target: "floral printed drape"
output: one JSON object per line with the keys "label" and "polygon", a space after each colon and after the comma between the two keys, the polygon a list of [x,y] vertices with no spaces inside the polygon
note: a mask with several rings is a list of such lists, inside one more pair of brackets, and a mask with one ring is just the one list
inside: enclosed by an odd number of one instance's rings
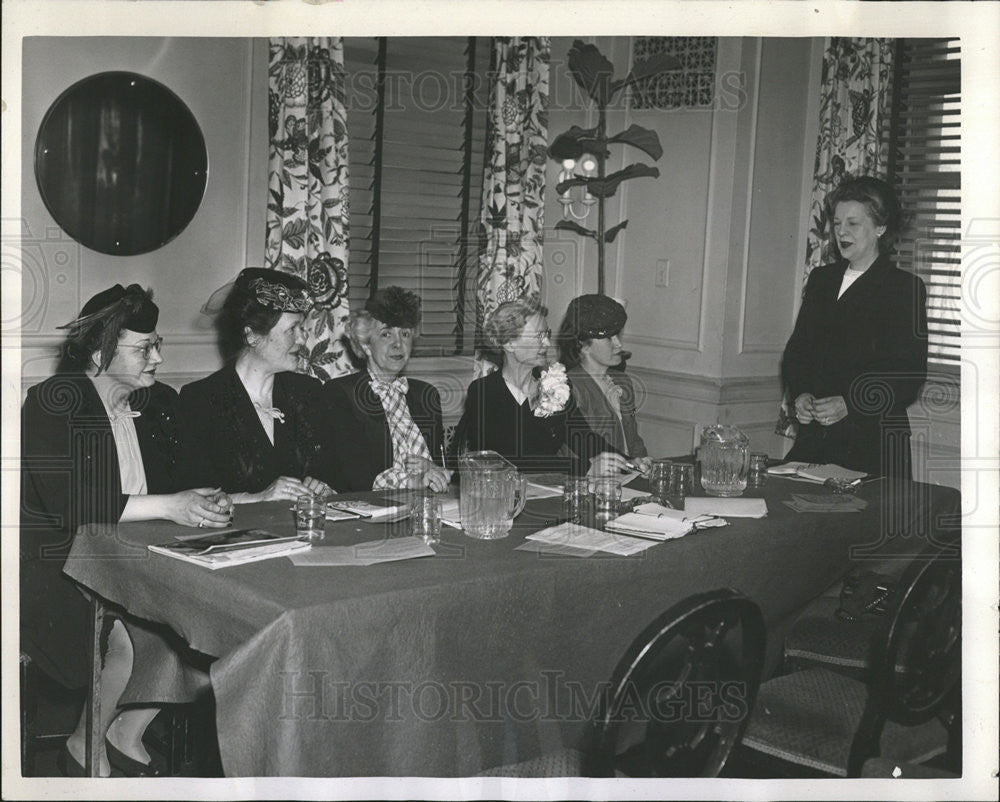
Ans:
{"label": "floral printed drape", "polygon": [[816,150],[811,207],[811,219],[805,258],[805,276],[812,268],[833,260],[829,239],[829,223],[824,203],[825,196],[836,187],[845,174],[885,177],[887,154],[881,144],[883,123],[890,96],[893,55],[893,39],[880,39],[835,37],[830,39],[823,59],[821,92],[820,127]]}
{"label": "floral printed drape", "polygon": [[271,38],[269,45],[269,174],[267,220],[266,266],[298,275],[308,282],[314,305],[305,320],[308,353],[306,370],[322,380],[353,371],[341,340],[348,315],[347,274],[349,235],[348,156],[342,39],[335,37]]}
{"label": "floral printed drape", "polygon": [[550,44],[548,37],[494,37],[491,57],[488,130],[486,148],[488,162],[485,169],[481,219],[486,233],[486,246],[480,257],[477,284],[477,321],[480,327],[486,316],[504,301],[540,294],[542,263],[544,190],[547,147],[547,120]]}

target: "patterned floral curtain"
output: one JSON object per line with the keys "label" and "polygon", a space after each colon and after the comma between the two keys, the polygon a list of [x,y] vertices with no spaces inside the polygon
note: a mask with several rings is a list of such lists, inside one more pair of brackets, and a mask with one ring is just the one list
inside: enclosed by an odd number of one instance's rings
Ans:
{"label": "patterned floral curtain", "polygon": [[812,194],[811,221],[805,258],[805,276],[815,267],[832,261],[827,214],[824,205],[825,196],[836,187],[845,174],[886,177],[887,151],[882,145],[883,124],[890,101],[893,54],[893,39],[845,38],[835,37],[830,39],[823,59],[821,93],[820,127],[816,153]]}
{"label": "patterned floral curtain", "polygon": [[504,301],[540,294],[543,253],[543,220],[545,173],[547,150],[547,120],[550,44],[548,37],[494,37],[491,57],[488,129],[481,220],[486,232],[486,246],[480,257],[477,284],[477,322],[480,327],[486,316]]}
{"label": "patterned floral curtain", "polygon": [[304,369],[322,380],[353,371],[341,340],[348,315],[347,272],[349,237],[348,158],[342,39],[334,37],[271,38],[269,49],[269,192],[267,214],[266,266],[298,275],[307,282],[315,305],[306,318],[308,355]]}

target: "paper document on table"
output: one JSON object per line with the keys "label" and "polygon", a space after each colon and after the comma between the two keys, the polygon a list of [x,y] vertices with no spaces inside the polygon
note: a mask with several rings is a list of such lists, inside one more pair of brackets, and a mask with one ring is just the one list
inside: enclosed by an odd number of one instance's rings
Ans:
{"label": "paper document on table", "polygon": [[816,494],[792,494],[791,500],[782,501],[785,505],[798,512],[818,512],[822,513],[833,512],[837,513],[844,512],[858,512],[867,508],[867,501],[850,495]]}
{"label": "paper document on table", "polygon": [[738,517],[761,518],[767,516],[767,509],[766,500],[757,498],[742,498],[688,497],[685,501],[685,511],[689,514],[701,514],[712,515],[726,518],[731,517]]}
{"label": "paper document on table", "polygon": [[443,524],[453,528],[462,529],[460,514],[460,499],[452,498],[442,500],[441,520]]}
{"label": "paper document on table", "polygon": [[576,523],[568,522],[544,529],[527,536],[527,539],[549,544],[570,546],[577,549],[607,552],[621,556],[628,556],[641,552],[655,544],[655,542],[647,539],[634,538],[597,530]]}
{"label": "paper document on table", "polygon": [[835,464],[810,463],[793,461],[767,468],[768,474],[794,480],[821,484],[832,478],[841,482],[852,482],[863,479],[869,475],[863,472],[851,470]]}
{"label": "paper document on table", "polygon": [[670,519],[680,522],[688,522],[698,529],[705,528],[727,526],[728,522],[724,518],[670,508],[655,502],[649,502],[635,506],[634,513],[652,517]]}
{"label": "paper document on table", "polygon": [[634,513],[628,513],[610,521],[606,525],[606,530],[654,540],[665,540],[680,537],[694,530],[693,523],[666,518],[660,518]]}
{"label": "paper document on table", "polygon": [[436,555],[434,550],[417,537],[400,537],[373,541],[350,546],[330,546],[316,545],[308,552],[288,556],[296,566],[365,566],[385,562],[404,560]]}
{"label": "paper document on table", "polygon": [[556,497],[560,497],[563,492],[562,488],[528,481],[527,484],[527,492],[526,496],[528,500],[535,499],[539,499]]}

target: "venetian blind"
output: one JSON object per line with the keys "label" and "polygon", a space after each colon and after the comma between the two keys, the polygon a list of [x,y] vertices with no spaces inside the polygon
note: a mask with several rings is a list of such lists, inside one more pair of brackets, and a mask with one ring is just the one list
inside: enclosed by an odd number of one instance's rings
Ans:
{"label": "venetian blind", "polygon": [[[474,291],[478,221],[481,197],[486,126],[486,74],[489,63],[489,40],[482,37],[423,37],[417,38],[345,39],[351,203],[350,299],[353,307],[361,306],[375,288],[398,284],[414,291],[422,298],[423,317],[415,354],[447,354],[470,350],[474,328]],[[468,260],[463,292],[460,280],[463,257]]]}
{"label": "venetian blind", "polygon": [[890,129],[889,173],[895,184],[904,212],[912,216],[897,242],[895,260],[898,266],[922,277],[928,290],[929,361],[957,365],[959,354],[961,287],[960,218],[960,51],[958,39],[902,39],[897,41]]}

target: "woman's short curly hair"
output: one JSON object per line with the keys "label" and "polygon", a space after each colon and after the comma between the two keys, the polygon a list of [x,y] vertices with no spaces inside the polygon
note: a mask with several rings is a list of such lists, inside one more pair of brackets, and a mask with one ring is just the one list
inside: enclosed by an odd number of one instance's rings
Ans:
{"label": "woman's short curly hair", "polygon": [[262,279],[270,285],[286,289],[297,297],[308,296],[308,287],[304,281],[289,273],[263,268],[248,268],[241,271],[224,303],[216,322],[221,348],[226,358],[233,358],[247,346],[246,328],[260,335],[267,335],[276,324],[283,314],[281,310],[260,301],[254,285],[255,280]]}
{"label": "woman's short curly hair", "polygon": [[885,226],[886,230],[879,238],[879,250],[883,253],[889,252],[904,222],[903,215],[899,201],[892,187],[883,180],[868,176],[846,176],[836,188],[827,195],[826,202],[828,217],[832,229],[836,206],[840,203],[854,201],[863,205],[876,226]]}
{"label": "woman's short curly hair", "polygon": [[499,305],[486,319],[483,329],[483,340],[480,350],[482,356],[502,368],[504,363],[504,355],[503,346],[518,337],[524,329],[529,319],[536,315],[547,316],[548,311],[535,296],[529,296],[528,298],[505,302]]}

